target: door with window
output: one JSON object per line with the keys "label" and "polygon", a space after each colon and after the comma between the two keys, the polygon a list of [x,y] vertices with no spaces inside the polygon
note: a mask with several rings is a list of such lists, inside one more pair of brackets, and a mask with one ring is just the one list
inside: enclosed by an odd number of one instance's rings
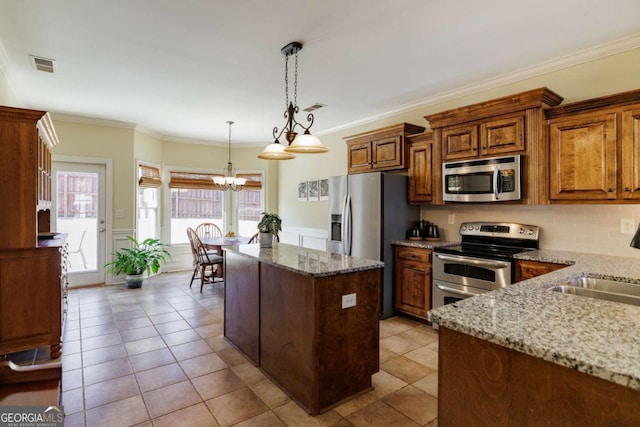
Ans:
{"label": "door with window", "polygon": [[97,164],[53,161],[53,170],[52,189],[55,195],[54,202],[55,219],[53,227],[56,232],[68,234],[69,256],[69,286],[74,286],[103,283],[105,276],[104,270],[106,246],[105,180],[106,170],[105,165]]}

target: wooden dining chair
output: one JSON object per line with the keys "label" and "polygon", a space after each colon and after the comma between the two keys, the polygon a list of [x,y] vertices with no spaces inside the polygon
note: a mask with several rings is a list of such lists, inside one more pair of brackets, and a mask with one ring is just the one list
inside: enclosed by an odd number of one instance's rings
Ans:
{"label": "wooden dining chair", "polygon": [[[202,223],[197,226],[195,230],[197,234],[200,239],[207,237],[221,237],[222,233],[221,229],[214,223]],[[215,251],[219,255],[223,255],[219,251]]]}
{"label": "wooden dining chair", "polygon": [[[248,244],[254,244],[259,243],[259,233],[254,233],[256,234],[252,235],[248,242]],[[279,236],[276,235],[275,237],[275,241],[278,242],[279,242]]]}
{"label": "wooden dining chair", "polygon": [[210,277],[212,282],[214,282],[214,268],[221,268],[223,263],[224,258],[213,251],[207,251],[195,230],[191,228],[187,228],[187,232],[191,247],[193,258],[194,269],[190,283],[190,288],[196,276],[199,272],[201,284],[199,292],[202,292],[205,281],[208,281],[206,271],[210,268],[211,272]]}

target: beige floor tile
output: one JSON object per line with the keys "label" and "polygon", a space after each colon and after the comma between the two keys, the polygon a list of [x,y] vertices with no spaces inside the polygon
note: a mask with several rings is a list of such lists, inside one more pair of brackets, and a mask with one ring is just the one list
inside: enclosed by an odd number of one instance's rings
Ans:
{"label": "beige floor tile", "polygon": [[161,416],[193,405],[202,401],[200,397],[189,381],[183,382],[171,385],[144,393],[143,395],[146,406],[151,418],[156,418]]}
{"label": "beige floor tile", "polygon": [[204,355],[193,358],[180,361],[180,364],[189,378],[195,378],[203,375],[221,370],[229,367],[216,353],[209,353]]}
{"label": "beige floor tile", "polygon": [[141,395],[136,396],[121,400],[86,411],[86,425],[92,427],[102,427],[125,426],[138,424],[148,420],[147,410]]}
{"label": "beige floor tile", "polygon": [[186,376],[178,363],[173,363],[136,373],[136,377],[139,385],[142,392],[144,392],[159,388],[172,384],[181,382],[187,380]]}
{"label": "beige floor tile", "polygon": [[93,384],[114,378],[127,375],[133,373],[131,366],[127,358],[123,358],[83,368],[84,383],[85,385]]}
{"label": "beige floor tile", "polygon": [[145,313],[144,317],[134,317],[136,318],[117,320],[117,326],[120,331],[125,330],[134,329],[138,328],[151,326],[153,325],[149,318],[148,318]]}
{"label": "beige floor tile", "polygon": [[401,355],[416,349],[421,345],[413,341],[409,338],[402,335],[403,334],[397,334],[380,340],[380,347],[398,354]]}
{"label": "beige floor tile", "polygon": [[176,321],[183,320],[181,316],[170,306],[168,312],[156,314],[149,313],[149,309],[145,309],[147,312],[151,321],[154,325]]}
{"label": "beige floor tile", "polygon": [[380,338],[382,339],[403,332],[419,325],[419,323],[409,319],[400,316],[396,316],[384,320],[380,322]]}
{"label": "beige floor tile", "polygon": [[155,327],[151,326],[147,326],[145,327],[120,331],[120,336],[125,343],[142,339],[154,337],[159,335]]}
{"label": "beige floor tile", "polygon": [[401,413],[410,418],[419,424],[423,425],[437,418],[437,399],[421,390],[412,386],[408,386],[390,395],[386,396],[383,401],[394,408]]}
{"label": "beige floor tile", "polygon": [[381,369],[406,382],[411,383],[433,372],[433,369],[427,367],[403,356],[401,356],[384,363],[381,367]]}
{"label": "beige floor tile", "polygon": [[425,326],[419,326],[401,333],[398,335],[410,340],[411,341],[423,346],[430,344],[438,340],[438,336],[436,332],[431,329],[431,327]]}
{"label": "beige floor tile", "polygon": [[109,361],[126,357],[127,355],[124,344],[117,344],[108,347],[95,349],[96,350],[87,350],[83,351],[82,356],[82,363],[84,367],[85,367]]}
{"label": "beige floor tile", "polygon": [[379,349],[379,361],[381,364],[389,360],[398,356],[399,356],[399,354],[392,351],[387,348],[380,346]]}
{"label": "beige floor tile", "polygon": [[73,369],[75,370],[63,371],[62,376],[62,391],[66,391],[83,387],[83,373],[82,369]]}
{"label": "beige floor tile", "polygon": [[383,370],[381,370],[372,376],[372,380],[373,392],[379,399],[389,394],[406,386],[408,383]]}
{"label": "beige floor tile", "polygon": [[380,401],[379,401],[347,417],[347,420],[357,427],[415,427],[420,425],[409,418],[400,413],[391,407]]}
{"label": "beige floor tile", "polygon": [[268,407],[251,389],[244,388],[207,401],[206,403],[221,426],[226,427],[249,419],[257,415],[268,411]]}
{"label": "beige floor tile", "polygon": [[191,326],[183,319],[181,318],[177,320],[165,323],[155,324],[155,327],[161,335],[187,330],[191,330]]}
{"label": "beige floor tile", "polygon": [[204,402],[173,412],[158,418],[153,419],[153,427],[159,427],[217,427],[219,425]]}
{"label": "beige floor tile", "polygon": [[194,341],[198,340],[202,337],[192,329],[187,329],[189,330],[185,330],[162,335],[163,340],[165,341],[168,346],[172,346]]}
{"label": "beige floor tile", "polygon": [[66,410],[66,406],[65,409],[64,427],[85,427],[85,417],[84,412],[80,412],[73,414],[69,414]]}
{"label": "beige floor tile", "polygon": [[405,354],[404,357],[408,358],[425,366],[434,370],[438,370],[438,353],[426,347],[421,347],[417,349]]}
{"label": "beige floor tile", "polygon": [[192,383],[204,401],[210,399],[247,387],[247,386],[234,372],[229,369],[225,369],[192,379]]}
{"label": "beige floor tile", "polygon": [[85,407],[88,409],[104,405],[122,399],[139,395],[140,391],[134,375],[128,375],[90,385],[85,388]]}
{"label": "beige floor tile", "polygon": [[256,367],[251,363],[247,362],[239,365],[232,366],[232,369],[246,384],[251,385],[258,382],[262,381],[266,379],[265,375]]}
{"label": "beige floor tile", "polygon": [[188,359],[196,357],[205,354],[211,353],[214,351],[212,349],[204,340],[200,339],[200,340],[189,342],[182,344],[171,346],[171,351],[174,355],[175,358],[179,361]]}
{"label": "beige floor tile", "polygon": [[134,371],[138,372],[164,365],[170,364],[176,362],[176,361],[168,347],[135,355],[130,357],[130,361]]}
{"label": "beige floor tile", "polygon": [[251,387],[256,394],[260,397],[262,401],[266,403],[269,407],[274,408],[283,405],[289,401],[289,397],[277,386],[267,379],[256,383],[254,383]]}
{"label": "beige floor tile", "polygon": [[366,407],[377,401],[379,398],[373,390],[366,393],[348,401],[333,409],[342,416],[345,417]]}
{"label": "beige floor tile", "polygon": [[342,418],[337,412],[333,410],[317,416],[313,417],[308,414],[298,405],[295,402],[292,401],[273,410],[279,418],[289,427],[327,427],[332,426],[340,421]]}
{"label": "beige floor tile", "polygon": [[233,366],[243,364],[248,362],[248,359],[233,347],[229,347],[222,350],[217,351],[217,353],[228,365]]}
{"label": "beige floor tile", "polygon": [[83,398],[84,391],[80,388],[62,392],[62,404],[64,407],[65,414],[69,414],[80,413],[84,410],[84,396]]}
{"label": "beige floor tile", "polygon": [[195,331],[203,338],[208,338],[216,336],[222,335],[224,331],[224,327],[222,322],[213,323],[195,328]]}
{"label": "beige floor tile", "polygon": [[236,427],[287,427],[273,412],[269,411],[256,416],[251,418],[236,425]]}
{"label": "beige floor tile", "polygon": [[125,347],[129,356],[133,356],[139,354],[148,352],[162,348],[166,348],[166,345],[160,336],[152,337],[125,343]]}
{"label": "beige floor tile", "polygon": [[205,341],[217,352],[228,349],[233,347],[225,340],[224,336],[220,335],[221,336],[217,336],[206,338]]}
{"label": "beige floor tile", "polygon": [[415,382],[412,385],[416,387],[437,398],[438,396],[438,371],[436,371]]}

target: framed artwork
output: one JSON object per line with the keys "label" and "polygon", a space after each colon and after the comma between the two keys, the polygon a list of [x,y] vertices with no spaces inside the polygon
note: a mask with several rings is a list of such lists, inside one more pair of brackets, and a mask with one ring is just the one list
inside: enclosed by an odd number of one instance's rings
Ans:
{"label": "framed artwork", "polygon": [[303,181],[298,183],[298,201],[307,201],[307,181]]}
{"label": "framed artwork", "polygon": [[329,192],[328,179],[320,179],[319,182],[319,200],[328,200],[329,198]]}
{"label": "framed artwork", "polygon": [[308,200],[311,201],[318,201],[319,197],[318,180],[314,180],[312,181],[308,181],[307,185],[308,191]]}

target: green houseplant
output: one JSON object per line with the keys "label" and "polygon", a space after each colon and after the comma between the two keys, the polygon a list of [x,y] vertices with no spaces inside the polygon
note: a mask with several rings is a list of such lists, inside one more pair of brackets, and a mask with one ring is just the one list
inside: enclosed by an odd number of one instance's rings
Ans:
{"label": "green houseplant", "polygon": [[261,213],[262,217],[257,226],[260,234],[260,247],[272,247],[273,238],[278,236],[278,232],[282,230],[281,226],[282,222],[278,214],[274,213],[263,212]]}
{"label": "green houseplant", "polygon": [[126,236],[131,243],[131,248],[123,248],[113,253],[114,259],[104,266],[107,273],[113,273],[117,275],[124,273],[126,277],[127,288],[138,288],[142,285],[144,272],[149,274],[158,272],[162,264],[167,262],[167,259],[171,259],[171,255],[165,248],[163,244],[157,239],[148,238],[139,243],[133,236]]}

